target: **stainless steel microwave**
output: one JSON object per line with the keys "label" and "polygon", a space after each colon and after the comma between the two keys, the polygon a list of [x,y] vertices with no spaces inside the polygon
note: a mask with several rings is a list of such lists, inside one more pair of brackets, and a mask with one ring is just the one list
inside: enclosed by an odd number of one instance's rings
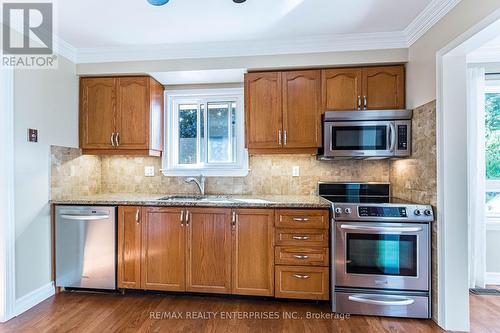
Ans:
{"label": "stainless steel microwave", "polygon": [[346,111],[326,112],[323,121],[323,137],[324,141],[323,150],[320,155],[320,159],[378,158],[386,158],[407,157],[411,155],[411,128],[412,110],[378,110],[376,111]]}

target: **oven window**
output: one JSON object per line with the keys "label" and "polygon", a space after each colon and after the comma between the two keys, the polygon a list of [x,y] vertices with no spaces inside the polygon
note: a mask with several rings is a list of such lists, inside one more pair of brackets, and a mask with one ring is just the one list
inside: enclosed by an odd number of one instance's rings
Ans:
{"label": "oven window", "polygon": [[347,240],[346,259],[346,273],[363,274],[389,275],[396,276],[417,276],[417,235],[411,235],[371,234],[364,234],[346,233]]}
{"label": "oven window", "polygon": [[388,129],[387,126],[345,126],[340,127],[334,126],[332,129],[332,150],[387,150],[387,133]]}

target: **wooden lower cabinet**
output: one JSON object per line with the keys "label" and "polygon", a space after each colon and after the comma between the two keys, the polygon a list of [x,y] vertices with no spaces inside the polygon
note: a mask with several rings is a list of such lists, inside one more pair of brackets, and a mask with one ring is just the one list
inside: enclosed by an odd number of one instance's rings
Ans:
{"label": "wooden lower cabinet", "polygon": [[186,290],[194,292],[225,293],[231,293],[231,210],[222,208],[188,208],[186,213],[187,247],[186,278]]}
{"label": "wooden lower cabinet", "polygon": [[128,206],[126,207],[119,207],[118,212],[118,254],[117,261],[118,265],[117,276],[117,282],[118,288],[124,288],[139,289],[141,286],[141,219],[141,207]]}
{"label": "wooden lower cabinet", "polygon": [[235,219],[233,230],[233,282],[232,293],[242,295],[274,296],[274,209],[237,209]]}
{"label": "wooden lower cabinet", "polygon": [[316,267],[294,266],[276,266],[275,270],[276,280],[276,285],[275,296],[279,298],[314,299],[313,300],[329,300],[329,267]]}
{"label": "wooden lower cabinet", "polygon": [[[329,280],[328,265],[328,230],[324,228],[324,213],[311,210],[276,210],[282,218],[275,217],[275,209],[246,209],[183,207],[148,207],[124,206],[118,208],[118,288],[166,291],[181,291],[260,296],[270,296],[321,300],[328,299]],[[312,229],[278,229],[275,237],[275,224],[286,226],[294,225],[293,217],[308,218]]]}
{"label": "wooden lower cabinet", "polygon": [[148,207],[143,208],[142,229],[142,280],[141,289],[168,291],[186,291],[185,270],[186,238],[185,233],[185,227],[181,222],[180,218],[183,208],[167,208]]}

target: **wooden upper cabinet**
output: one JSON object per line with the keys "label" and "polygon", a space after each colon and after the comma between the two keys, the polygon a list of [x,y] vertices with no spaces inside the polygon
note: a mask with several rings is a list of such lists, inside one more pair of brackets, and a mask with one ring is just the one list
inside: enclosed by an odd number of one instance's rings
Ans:
{"label": "wooden upper cabinet", "polygon": [[283,72],[282,77],[283,107],[283,148],[304,148],[317,147],[321,146],[321,70],[309,70],[307,71],[299,71]]}
{"label": "wooden upper cabinet", "polygon": [[100,154],[147,155],[160,156],[163,149],[163,86],[152,78],[147,76],[134,76],[132,77],[93,77],[81,78],[80,87],[80,143],[84,153]]}
{"label": "wooden upper cabinet", "polygon": [[323,102],[326,110],[331,111],[355,110],[361,108],[362,92],[362,69],[358,68],[340,68],[338,69],[331,69],[323,70],[322,75],[322,80]]}
{"label": "wooden upper cabinet", "polygon": [[281,84],[281,72],[265,72],[263,73],[247,73],[245,76],[245,110],[246,132],[246,143],[248,148],[278,148],[282,147],[282,125],[282,107]]}
{"label": "wooden upper cabinet", "polygon": [[82,78],[80,82],[80,145],[82,149],[112,149],[112,135],[115,131],[116,90],[116,78]]}
{"label": "wooden upper cabinet", "polygon": [[185,267],[186,241],[185,230],[186,226],[181,223],[181,212],[183,215],[183,208],[143,207],[142,227],[142,278],[141,289],[169,291],[186,291],[185,276]]}
{"label": "wooden upper cabinet", "polygon": [[186,290],[194,292],[231,293],[231,210],[222,208],[187,208],[187,237]]}
{"label": "wooden upper cabinet", "polygon": [[405,109],[405,73],[404,66],[382,66],[380,67],[369,67],[363,68],[363,96],[366,96],[366,109]]}
{"label": "wooden upper cabinet", "polygon": [[264,296],[274,296],[274,209],[236,209],[236,218],[233,233],[233,284],[232,286],[233,294]]}
{"label": "wooden upper cabinet", "polygon": [[116,121],[117,125],[116,127],[118,146],[119,149],[148,149],[149,133],[150,101],[148,84],[150,79],[146,77],[126,77],[124,78],[118,78],[118,85],[117,112]]}
{"label": "wooden upper cabinet", "polygon": [[118,212],[118,241],[117,280],[118,288],[124,288],[139,289],[141,286],[141,222],[142,216],[141,211],[141,207],[128,206],[126,207],[119,207]]}

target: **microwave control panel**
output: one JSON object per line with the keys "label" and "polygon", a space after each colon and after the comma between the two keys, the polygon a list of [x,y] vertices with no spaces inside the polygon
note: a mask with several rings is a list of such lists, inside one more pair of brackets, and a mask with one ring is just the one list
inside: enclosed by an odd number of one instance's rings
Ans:
{"label": "microwave control panel", "polygon": [[408,129],[407,125],[399,125],[397,126],[398,140],[398,150],[408,150]]}

